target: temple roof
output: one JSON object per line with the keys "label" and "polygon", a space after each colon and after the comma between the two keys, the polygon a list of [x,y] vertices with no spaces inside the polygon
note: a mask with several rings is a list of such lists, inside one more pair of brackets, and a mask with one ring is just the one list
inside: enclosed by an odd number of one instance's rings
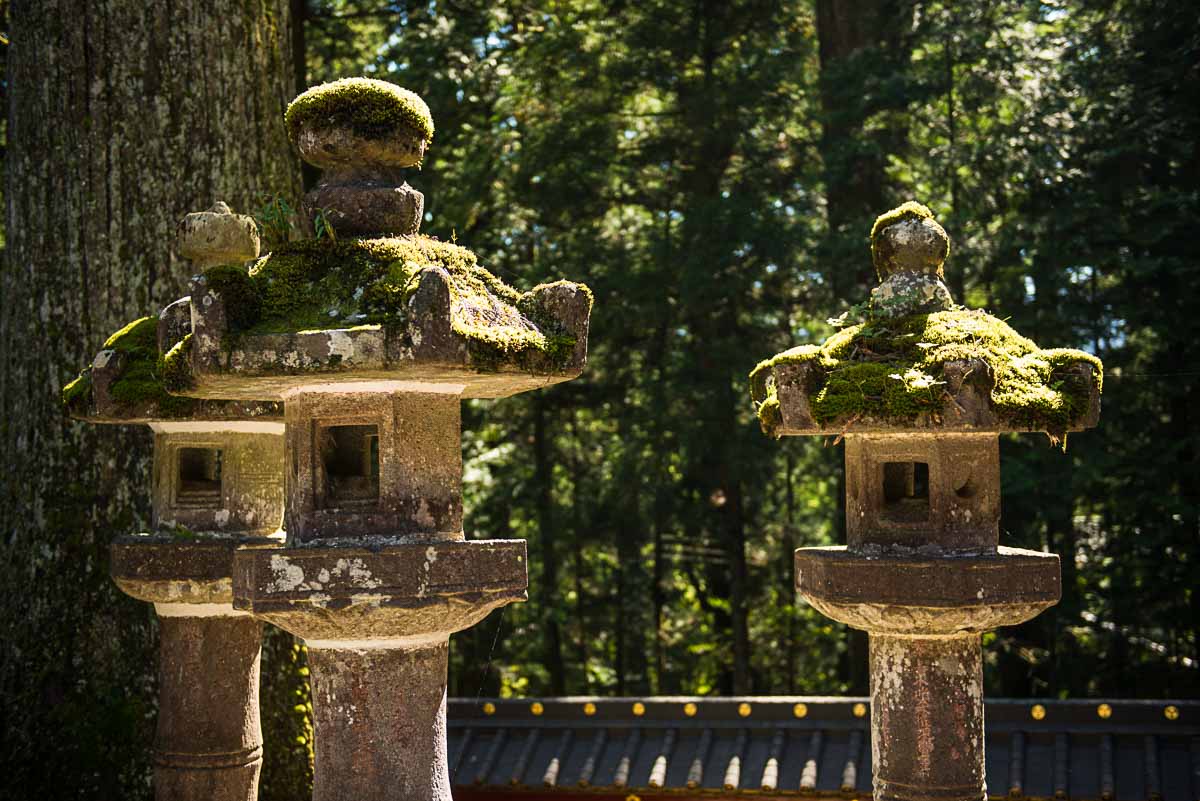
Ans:
{"label": "temple roof", "polygon": [[[805,796],[871,797],[870,700],[852,697],[775,697],[727,698],[651,697],[641,698],[451,699],[449,709],[449,758],[455,799],[587,797],[622,799],[669,796],[677,799],[722,796],[752,796],[765,799]],[[1097,799],[1101,801],[1194,801],[1200,797],[1200,702],[1124,700],[987,700],[986,705],[987,781],[993,797]]]}

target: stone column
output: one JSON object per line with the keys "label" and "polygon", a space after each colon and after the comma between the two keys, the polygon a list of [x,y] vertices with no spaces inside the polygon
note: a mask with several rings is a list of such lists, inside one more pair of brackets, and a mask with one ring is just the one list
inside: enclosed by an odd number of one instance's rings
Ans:
{"label": "stone column", "polygon": [[310,89],[288,106],[287,123],[302,158],[326,172],[301,206],[319,231],[338,235],[284,247],[259,262],[251,282],[268,283],[278,260],[299,285],[319,281],[345,264],[344,283],[322,305],[317,318],[329,326],[317,329],[300,307],[272,308],[274,333],[232,329],[223,300],[210,281],[195,281],[193,313],[214,336],[196,339],[189,393],[199,397],[284,400],[287,546],[276,551],[239,550],[233,567],[234,606],[305,639],[309,649],[315,728],[314,801],[449,801],[445,718],[447,645],[451,634],[476,624],[495,608],[527,598],[526,543],[522,540],[467,540],[463,533],[460,405],[463,397],[504,397],[575,377],[583,368],[591,295],[580,285],[554,281],[522,296],[489,274],[467,249],[419,235],[423,196],[403,182],[403,170],[418,165],[433,136],[433,121],[423,99],[395,85],[371,79],[346,79]]}
{"label": "stone column", "polygon": [[[111,577],[125,593],[154,605],[159,619],[159,711],[155,744],[155,793],[161,801],[255,801],[262,761],[259,690],[262,623],[232,607],[232,556],[239,547],[273,547],[281,544],[283,446],[279,407],[275,404],[172,401],[159,389],[152,409],[140,411],[154,433],[152,532],[117,538],[111,547]],[[236,270],[259,253],[259,239],[255,222],[218,201],[207,211],[186,215],[178,230],[180,251],[198,269],[227,265]],[[155,341],[162,354],[193,332],[190,302],[186,298],[167,307],[159,317]],[[100,411],[119,409],[109,388],[121,377],[111,370],[101,376],[93,367],[93,383]]]}
{"label": "stone column", "polygon": [[979,636],[907,637],[875,634],[870,637],[870,654],[872,729],[882,735],[873,738],[874,796],[878,801],[965,799],[986,799],[982,651]]}
{"label": "stone column", "polygon": [[829,617],[869,633],[870,645],[873,767],[877,801],[980,801],[985,798],[983,681],[980,632],[1023,622],[1057,601],[1060,593],[1059,561],[1056,555],[997,546],[999,491],[996,435],[950,434],[931,435],[897,434],[846,437],[847,548],[801,548],[795,553],[797,590],[808,602]]}
{"label": "stone column", "polygon": [[[316,728],[322,733],[315,740],[314,798],[352,798],[358,801],[450,798],[450,789],[446,742],[446,677],[449,640],[438,638],[436,642],[407,646],[354,649],[340,649],[309,646],[309,662],[313,677],[313,701]],[[353,719],[351,725],[345,725],[347,715]]]}
{"label": "stone column", "polygon": [[160,631],[159,708],[155,746],[155,786],[158,799],[211,799],[215,801],[253,801],[257,796],[258,779],[262,761],[262,738],[259,716],[260,649],[263,624],[246,614],[237,612],[228,604],[161,604],[156,604]]}

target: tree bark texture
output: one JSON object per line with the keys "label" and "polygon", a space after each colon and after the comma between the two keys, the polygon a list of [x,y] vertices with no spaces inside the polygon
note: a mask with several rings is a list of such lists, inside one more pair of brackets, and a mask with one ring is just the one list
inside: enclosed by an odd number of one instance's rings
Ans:
{"label": "tree bark texture", "polygon": [[183,215],[221,199],[246,212],[268,191],[297,196],[300,171],[287,143],[281,114],[294,92],[288,0],[218,0],[201,4],[144,2],[140,0],[18,0],[12,3],[8,70],[7,247],[0,280],[0,523],[3,533],[0,584],[7,597],[0,627],[7,647],[0,659],[0,699],[8,713],[0,743],[0,761],[10,769],[9,781],[30,796],[143,798],[149,794],[155,669],[153,609],[118,592],[107,576],[109,539],[144,527],[149,519],[151,436],[145,427],[86,426],[63,416],[58,390],[92,359],[110,332],[184,294],[190,269],[175,250],[175,227]]}

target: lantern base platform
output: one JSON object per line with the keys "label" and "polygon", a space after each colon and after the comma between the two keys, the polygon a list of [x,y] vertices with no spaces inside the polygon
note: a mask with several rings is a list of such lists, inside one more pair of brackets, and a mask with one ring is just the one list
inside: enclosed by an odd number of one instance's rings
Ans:
{"label": "lantern base platform", "polygon": [[182,539],[170,534],[141,534],[119,537],[110,545],[110,576],[125,594],[148,603],[163,604],[232,604],[232,577],[234,553],[241,548],[272,549],[282,547],[284,535],[280,532],[274,536],[261,536],[197,533],[194,538]]}
{"label": "lantern base platform", "polygon": [[854,553],[843,547],[800,548],[795,553],[796,589],[816,609],[832,619],[872,633],[917,636],[945,636],[989,630],[1026,621],[1057,602],[1061,594],[1060,564],[1058,555],[1000,546],[995,553],[970,556],[883,556]]}
{"label": "lantern base platform", "polygon": [[404,543],[372,548],[320,545],[279,549],[274,551],[247,550],[237,553],[234,565],[234,607],[251,613],[307,641],[310,648],[409,648],[442,641],[454,632],[473,626],[495,608],[527,598],[526,544],[524,540],[471,540]]}

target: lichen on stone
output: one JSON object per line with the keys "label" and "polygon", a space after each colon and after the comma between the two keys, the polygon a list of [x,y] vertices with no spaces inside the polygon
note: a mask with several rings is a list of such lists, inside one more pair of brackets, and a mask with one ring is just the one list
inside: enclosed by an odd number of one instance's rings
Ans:
{"label": "lichen on stone", "polygon": [[307,240],[287,244],[252,264],[246,282],[224,296],[231,335],[240,336],[355,327],[365,325],[401,326],[408,321],[408,303],[426,270],[441,269],[449,277],[451,329],[471,345],[476,356],[510,358],[533,353],[559,360],[570,356],[576,337],[564,331],[538,307],[538,291],[518,293],[479,264],[474,253],[466,248],[422,235],[373,239]]}
{"label": "lichen on stone", "polygon": [[285,121],[292,140],[296,141],[302,123],[309,122],[330,126],[345,126],[364,138],[383,138],[395,132],[397,126],[405,127],[420,135],[426,143],[432,142],[434,126],[430,110],[422,98],[414,92],[384,81],[365,78],[346,78],[310,88],[292,101],[285,112]]}
{"label": "lichen on stone", "polygon": [[[989,402],[998,416],[1015,427],[1048,431],[1055,439],[1086,415],[1092,390],[1102,390],[1102,363],[1093,355],[1073,349],[1042,349],[999,319],[981,310],[959,310],[906,316],[896,319],[875,319],[840,330],[819,346],[808,345],[788,350],[760,363],[750,374],[751,391],[763,430],[773,435],[780,424],[779,402],[771,375],[775,365],[810,361],[820,368],[808,399],[813,419],[821,425],[845,425],[861,416],[904,426],[921,414],[937,413],[946,401],[944,369],[948,362],[980,360],[990,367],[992,380]],[[1092,387],[1067,379],[1063,371],[1079,361],[1092,365]]]}

